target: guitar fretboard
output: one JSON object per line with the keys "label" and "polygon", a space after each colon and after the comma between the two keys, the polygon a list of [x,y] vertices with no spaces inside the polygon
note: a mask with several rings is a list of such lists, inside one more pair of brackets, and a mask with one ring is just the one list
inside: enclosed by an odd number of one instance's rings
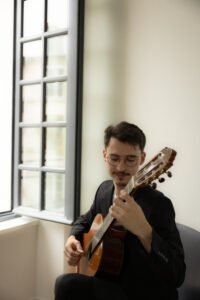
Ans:
{"label": "guitar fretboard", "polygon": [[114,218],[109,214],[107,214],[107,215],[104,219],[103,223],[91,240],[91,244],[89,248],[90,248],[90,254],[91,256],[93,252],[94,252],[96,248],[102,240],[104,235],[107,231],[114,220]]}

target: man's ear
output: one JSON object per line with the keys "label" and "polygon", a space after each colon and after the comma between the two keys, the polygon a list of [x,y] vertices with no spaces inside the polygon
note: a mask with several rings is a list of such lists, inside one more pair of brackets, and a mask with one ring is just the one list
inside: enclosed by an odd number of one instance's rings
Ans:
{"label": "man's ear", "polygon": [[140,164],[141,166],[144,162],[146,157],[146,152],[143,151],[141,155],[141,160]]}
{"label": "man's ear", "polygon": [[103,157],[105,161],[106,159],[106,151],[105,147],[102,151]]}

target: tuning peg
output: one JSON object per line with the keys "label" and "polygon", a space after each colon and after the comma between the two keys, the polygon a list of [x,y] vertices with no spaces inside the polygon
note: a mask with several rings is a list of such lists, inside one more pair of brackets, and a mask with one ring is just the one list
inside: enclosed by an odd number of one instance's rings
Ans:
{"label": "tuning peg", "polygon": [[156,189],[157,185],[154,181],[151,185],[152,188],[155,189]]}
{"label": "tuning peg", "polygon": [[157,180],[161,183],[165,181],[166,180],[162,177],[161,177]]}
{"label": "tuning peg", "polygon": [[172,173],[169,171],[166,172],[166,173],[168,177],[172,177]]}

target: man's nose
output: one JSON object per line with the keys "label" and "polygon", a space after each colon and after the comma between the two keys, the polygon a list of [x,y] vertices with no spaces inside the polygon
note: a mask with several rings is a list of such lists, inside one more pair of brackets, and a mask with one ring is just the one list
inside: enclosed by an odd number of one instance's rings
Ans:
{"label": "man's nose", "polygon": [[120,159],[119,163],[118,161],[117,169],[119,170],[123,170],[127,167],[126,166],[124,159]]}

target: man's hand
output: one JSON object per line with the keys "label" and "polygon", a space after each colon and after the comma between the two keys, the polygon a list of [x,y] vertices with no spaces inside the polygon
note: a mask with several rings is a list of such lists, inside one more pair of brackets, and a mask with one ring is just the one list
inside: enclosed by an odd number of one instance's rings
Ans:
{"label": "man's hand", "polygon": [[76,266],[78,264],[80,259],[84,253],[84,252],[82,248],[81,243],[74,237],[76,236],[70,235],[65,244],[64,251],[66,258],[67,261],[70,266]]}
{"label": "man's hand", "polygon": [[131,196],[123,190],[121,190],[119,196],[117,196],[114,200],[113,204],[110,208],[109,212],[111,215],[113,217],[122,225],[129,231],[137,236],[143,245],[145,249],[149,252],[151,251],[152,231],[152,227],[148,222],[141,208]]}

